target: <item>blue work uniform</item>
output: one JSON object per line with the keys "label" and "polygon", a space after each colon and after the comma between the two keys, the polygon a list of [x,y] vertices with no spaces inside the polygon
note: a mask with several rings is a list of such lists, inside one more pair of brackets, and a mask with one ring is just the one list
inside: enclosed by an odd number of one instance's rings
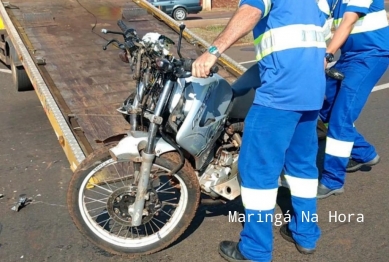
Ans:
{"label": "blue work uniform", "polygon": [[291,191],[293,208],[289,213],[295,212],[288,226],[295,241],[302,247],[311,249],[316,247],[316,243],[320,236],[320,229],[315,221],[318,174],[316,160],[318,145],[316,128],[319,111],[323,104],[325,89],[324,61],[326,44],[323,29],[325,21],[315,0],[301,0],[295,5],[288,0],[241,0],[240,6],[249,5],[262,10],[262,18],[253,30],[256,58],[258,62],[261,85],[256,91],[254,101],[246,118],[238,166],[241,183],[241,196],[245,211],[245,224],[240,236],[239,249],[246,258],[255,261],[271,261],[273,245],[273,225],[279,226],[274,215],[278,186],[278,180],[283,169]]}
{"label": "blue work uniform", "polygon": [[356,129],[354,125],[367,101],[372,90],[389,66],[389,28],[383,0],[328,0],[328,4],[332,14],[335,28],[339,27],[345,12],[356,12],[362,15],[356,23],[348,38],[341,48],[341,55],[334,67],[344,74],[345,78],[342,82],[329,78],[327,79],[326,94],[326,99],[320,112],[320,116],[323,122],[329,124],[328,129],[325,153],[324,166],[321,183],[328,188],[333,190],[342,188],[345,182],[346,168],[350,157],[360,163],[365,163],[374,159],[377,155],[375,148],[369,143],[364,138]]}

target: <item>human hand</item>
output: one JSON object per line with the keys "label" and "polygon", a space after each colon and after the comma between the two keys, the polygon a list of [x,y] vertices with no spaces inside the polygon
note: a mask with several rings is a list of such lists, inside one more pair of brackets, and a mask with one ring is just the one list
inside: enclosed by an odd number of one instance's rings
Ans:
{"label": "human hand", "polygon": [[210,75],[210,71],[211,67],[215,64],[218,58],[214,55],[207,52],[205,52],[193,62],[192,67],[192,76],[195,77],[202,78],[206,78]]}

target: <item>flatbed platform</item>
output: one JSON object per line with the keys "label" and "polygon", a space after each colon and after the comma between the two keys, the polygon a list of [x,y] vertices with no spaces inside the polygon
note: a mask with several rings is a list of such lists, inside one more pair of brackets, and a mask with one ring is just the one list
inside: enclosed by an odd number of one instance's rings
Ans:
{"label": "flatbed platform", "polygon": [[[122,41],[118,35],[106,35],[101,33],[102,28],[118,31],[117,21],[122,19],[141,36],[148,32],[157,32],[167,36],[177,43],[178,37],[178,29],[173,31],[174,23],[165,17],[157,18],[161,12],[156,8],[151,8],[143,1],[108,0],[104,1],[86,0],[81,1],[73,0],[59,0],[55,1],[43,0],[16,0],[6,9],[10,19],[14,25],[53,97],[85,157],[101,145],[98,141],[126,132],[130,126],[116,110],[124,100],[135,89],[135,82],[131,77],[129,65],[121,61],[118,55],[120,50],[111,44],[105,52],[102,48],[112,37]],[[202,49],[198,39],[183,40],[181,53],[186,57],[196,58]],[[219,73],[232,83],[239,74],[238,70],[227,70],[221,67]],[[70,161],[73,170],[81,162],[82,156],[77,159]],[[176,49],[172,47],[172,52],[176,55]]]}

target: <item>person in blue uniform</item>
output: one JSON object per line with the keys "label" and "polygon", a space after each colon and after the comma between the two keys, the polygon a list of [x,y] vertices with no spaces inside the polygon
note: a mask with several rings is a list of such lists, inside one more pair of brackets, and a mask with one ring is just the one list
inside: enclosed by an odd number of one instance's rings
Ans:
{"label": "person in blue uniform", "polygon": [[192,76],[204,78],[208,76],[211,67],[216,63],[219,56],[239,39],[253,30],[255,48],[261,82],[256,90],[254,101],[246,117],[238,165],[241,181],[241,196],[245,211],[245,221],[239,242],[224,241],[219,244],[219,254],[228,261],[272,261],[274,213],[278,188],[278,179],[284,168],[286,179],[290,187],[294,214],[279,230],[282,237],[293,243],[302,254],[313,254],[321,232],[316,220],[317,202],[318,170],[316,164],[318,145],[316,127],[325,92],[325,70],[324,66],[326,42],[323,28],[325,21],[315,0],[300,0],[298,4],[294,4],[287,0],[241,0],[238,9],[222,32],[214,41],[211,47],[194,62],[192,68]]}
{"label": "person in blue uniform", "polygon": [[327,0],[331,12],[325,15],[332,15],[336,30],[326,50],[326,62],[333,62],[334,54],[340,49],[342,54],[334,67],[345,75],[345,79],[341,82],[328,78],[326,89],[326,99],[320,112],[320,117],[324,123],[328,123],[323,173],[318,188],[318,193],[317,197],[321,199],[344,192],[346,172],[356,171],[363,165],[371,166],[377,164],[380,158],[375,149],[357,130],[354,124],[366,103],[371,92],[388,67],[389,63],[389,28],[383,0]]}

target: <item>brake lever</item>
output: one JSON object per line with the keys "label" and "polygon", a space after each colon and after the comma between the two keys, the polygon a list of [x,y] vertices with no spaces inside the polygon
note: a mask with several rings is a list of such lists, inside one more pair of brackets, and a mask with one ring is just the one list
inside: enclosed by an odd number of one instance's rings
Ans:
{"label": "brake lever", "polygon": [[115,43],[117,44],[120,49],[125,50],[125,49],[124,45],[119,42],[118,40],[114,39],[110,40],[104,47],[103,45],[103,50],[107,50],[107,48],[110,44]]}

